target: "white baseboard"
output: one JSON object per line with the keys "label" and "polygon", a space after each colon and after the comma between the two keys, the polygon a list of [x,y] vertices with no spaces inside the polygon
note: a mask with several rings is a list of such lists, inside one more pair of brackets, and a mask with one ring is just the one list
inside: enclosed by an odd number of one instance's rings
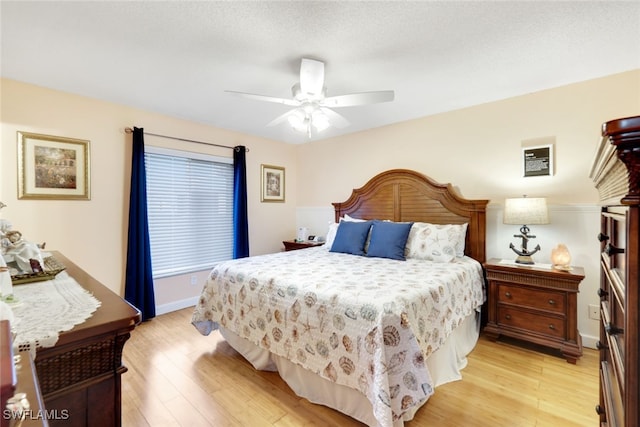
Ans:
{"label": "white baseboard", "polygon": [[592,336],[588,335],[580,334],[582,338],[582,341],[583,347],[594,349],[597,349],[596,344],[599,340],[599,337]]}
{"label": "white baseboard", "polygon": [[198,302],[199,296],[195,296],[193,297],[161,305],[156,306],[156,315],[160,315],[179,310],[184,308],[191,307],[195,306]]}

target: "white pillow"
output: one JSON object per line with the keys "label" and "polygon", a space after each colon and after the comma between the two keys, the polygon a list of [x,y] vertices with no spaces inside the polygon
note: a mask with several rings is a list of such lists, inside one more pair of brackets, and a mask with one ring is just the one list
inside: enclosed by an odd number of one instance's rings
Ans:
{"label": "white pillow", "polygon": [[[336,234],[339,223],[330,223],[325,240],[324,249],[331,250],[332,245],[335,239]],[[359,222],[365,222],[366,220],[359,219],[351,217],[347,214],[345,214],[344,217],[340,217],[340,221]]]}
{"label": "white pillow", "polygon": [[329,226],[325,240],[325,244],[323,246],[325,249],[330,250],[334,242],[338,227],[339,223],[331,223]]}
{"label": "white pillow", "polygon": [[451,262],[455,257],[464,257],[465,240],[468,224],[433,224],[416,222],[412,227],[409,234],[405,248],[405,254],[407,258],[412,258],[428,260],[438,262]]}
{"label": "white pillow", "polygon": [[364,222],[367,220],[362,219],[354,218],[350,216],[347,214],[345,214],[341,220],[353,222]]}

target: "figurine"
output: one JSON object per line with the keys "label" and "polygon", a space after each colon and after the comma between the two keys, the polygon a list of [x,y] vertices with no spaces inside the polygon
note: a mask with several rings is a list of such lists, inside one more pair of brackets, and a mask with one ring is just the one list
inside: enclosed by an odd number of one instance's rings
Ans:
{"label": "figurine", "polygon": [[27,241],[22,238],[22,233],[16,230],[10,230],[4,234],[9,242],[5,254],[6,257],[12,257],[19,269],[24,273],[41,272],[44,264],[39,247],[34,243]]}

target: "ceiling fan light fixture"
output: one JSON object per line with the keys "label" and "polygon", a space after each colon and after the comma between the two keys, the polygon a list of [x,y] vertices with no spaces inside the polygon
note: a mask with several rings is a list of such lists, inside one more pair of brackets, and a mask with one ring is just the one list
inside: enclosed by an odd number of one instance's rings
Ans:
{"label": "ceiling fan light fixture", "polygon": [[304,114],[304,113],[299,110],[295,110],[287,119],[292,128],[297,131],[306,133],[308,131],[309,121]]}
{"label": "ceiling fan light fixture", "polygon": [[330,126],[329,120],[327,116],[319,110],[315,110],[311,117],[311,121],[316,131],[320,132],[326,129]]}
{"label": "ceiling fan light fixture", "polygon": [[355,93],[326,97],[327,90],[324,84],[324,62],[306,58],[302,58],[301,62],[299,82],[290,87],[294,98],[290,99],[233,91],[225,91],[232,94],[255,100],[281,104],[293,107],[290,111],[280,115],[266,125],[275,126],[287,121],[293,129],[312,137],[312,131],[319,132],[333,126],[340,129],[349,126],[349,121],[333,110],[334,108],[359,106],[393,101],[395,96],[392,90]]}

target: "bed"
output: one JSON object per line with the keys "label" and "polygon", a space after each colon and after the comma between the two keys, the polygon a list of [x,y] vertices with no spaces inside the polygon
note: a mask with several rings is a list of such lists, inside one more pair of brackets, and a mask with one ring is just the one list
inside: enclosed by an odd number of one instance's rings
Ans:
{"label": "bed", "polygon": [[[463,199],[450,184],[440,184],[414,170],[394,169],[376,175],[343,202],[334,204],[335,224],[330,225],[325,246],[239,259],[220,263],[210,273],[193,314],[192,323],[204,336],[216,330],[257,369],[277,371],[297,395],[338,410],[370,426],[395,427],[408,422],[441,384],[460,379],[467,355],[475,345],[479,334],[481,306],[485,300],[485,283],[482,264],[485,260],[486,200]],[[356,238],[346,230],[362,229],[368,226],[361,253],[338,250],[344,245],[350,246]],[[407,233],[401,254],[390,244],[385,230],[401,230]],[[425,246],[425,232],[432,240]]]}

